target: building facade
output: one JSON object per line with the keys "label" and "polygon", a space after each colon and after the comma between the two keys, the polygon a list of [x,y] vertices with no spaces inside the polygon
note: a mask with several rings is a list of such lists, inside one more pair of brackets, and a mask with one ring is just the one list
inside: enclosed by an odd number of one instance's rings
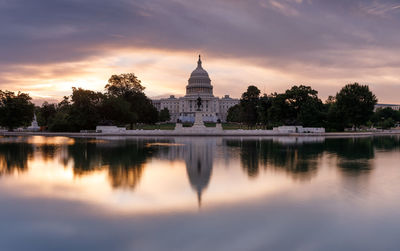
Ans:
{"label": "building facade", "polygon": [[377,104],[376,106],[375,104],[374,111],[375,111],[379,109],[390,108],[396,111],[400,111],[400,105],[390,104]]}
{"label": "building facade", "polygon": [[171,117],[171,121],[175,122],[179,120],[183,122],[194,122],[195,113],[197,109],[197,100],[200,96],[202,103],[200,108],[203,115],[203,122],[217,122],[218,120],[225,123],[229,108],[239,103],[239,99],[230,98],[228,94],[221,98],[213,96],[213,87],[211,84],[211,80],[207,72],[203,69],[200,55],[197,63],[197,67],[191,74],[186,87],[186,95],[182,97],[176,98],[174,95],[164,99],[152,100],[153,104],[157,109],[159,111],[165,108],[169,110]]}

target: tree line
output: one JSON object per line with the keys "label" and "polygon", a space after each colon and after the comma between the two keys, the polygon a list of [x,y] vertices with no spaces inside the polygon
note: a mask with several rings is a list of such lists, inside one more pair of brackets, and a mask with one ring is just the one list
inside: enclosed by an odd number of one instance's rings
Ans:
{"label": "tree line", "polygon": [[147,124],[153,124],[157,122],[169,121],[170,117],[169,111],[164,109],[160,112],[154,107],[151,101],[143,92],[145,88],[141,85],[141,81],[132,73],[127,74],[113,75],[108,81],[104,93],[80,88],[72,87],[72,95],[64,97],[62,101],[57,104],[51,104],[44,102],[41,107],[34,107],[28,94],[21,93],[5,92],[0,91],[0,126],[5,127],[11,130],[29,125],[33,119],[33,114],[36,113],[39,126],[46,127],[49,131],[58,132],[76,132],[82,130],[93,130],[98,125],[111,125],[124,126],[128,125],[132,128],[134,124],[140,123]]}
{"label": "tree line", "polygon": [[[99,92],[78,88],[72,88],[72,93],[57,104],[50,104],[45,102],[39,107],[33,106],[30,95],[19,92],[0,91],[0,126],[11,130],[21,127],[29,126],[33,119],[33,113],[37,115],[39,125],[52,132],[76,132],[82,130],[93,130],[98,125],[115,125],[133,128],[134,124],[152,124],[171,120],[167,107],[159,112],[145,94],[140,80],[132,73],[127,74],[114,75],[109,79],[104,92]],[[301,125],[307,127],[324,127],[329,131],[341,131],[349,127],[373,126],[383,128],[390,128],[400,121],[400,113],[389,108],[374,110],[377,100],[376,96],[370,91],[368,86],[355,83],[344,86],[335,96],[331,96],[323,103],[318,96],[318,92],[309,86],[294,86],[283,93],[262,94],[256,86],[249,86],[242,95],[239,104],[229,108],[227,119],[230,122],[235,122],[245,124],[250,128],[260,124],[266,128],[283,125]]]}
{"label": "tree line", "polygon": [[392,110],[391,108],[379,109],[374,113],[374,108],[377,103],[377,98],[369,89],[368,85],[362,85],[355,83],[344,86],[335,96],[331,96],[323,103],[318,96],[318,92],[309,86],[294,86],[283,93],[273,93],[269,95],[265,94],[261,96],[260,90],[255,86],[248,86],[247,91],[242,94],[239,104],[234,106],[229,109],[227,119],[230,122],[244,123],[250,127],[257,125],[262,125],[268,128],[283,125],[299,125],[307,127],[323,127],[330,131],[342,131],[346,128],[355,128],[376,126],[382,128],[390,128],[400,121],[400,112]]}

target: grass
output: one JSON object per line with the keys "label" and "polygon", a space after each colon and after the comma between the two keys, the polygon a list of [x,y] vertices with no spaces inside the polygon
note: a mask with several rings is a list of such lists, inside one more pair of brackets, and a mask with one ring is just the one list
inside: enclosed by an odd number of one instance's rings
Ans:
{"label": "grass", "polygon": [[174,130],[175,128],[175,123],[166,123],[164,124],[156,124],[152,125],[150,124],[146,124],[134,125],[133,129],[152,130]]}

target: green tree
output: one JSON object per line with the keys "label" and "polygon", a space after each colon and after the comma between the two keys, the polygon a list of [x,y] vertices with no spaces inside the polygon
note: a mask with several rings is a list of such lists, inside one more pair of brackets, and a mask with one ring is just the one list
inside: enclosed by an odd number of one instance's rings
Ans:
{"label": "green tree", "polygon": [[396,122],[400,121],[399,120],[398,115],[399,112],[394,110],[389,107],[385,107],[387,108],[381,108],[376,110],[371,119],[374,125],[380,128],[385,129],[391,128],[395,126]]}
{"label": "green tree", "polygon": [[325,105],[327,112],[327,122],[325,128],[326,126],[327,131],[343,131],[345,127],[345,123],[337,107],[337,103],[335,102],[333,103],[327,104]]}
{"label": "green tree", "polygon": [[16,128],[23,126],[28,126],[32,122],[34,113],[34,105],[31,101],[31,97],[28,94],[19,92],[16,95],[14,92],[6,91],[0,91],[0,126],[5,127],[10,131]]}
{"label": "green tree", "polygon": [[52,120],[57,112],[56,105],[54,104],[49,104],[47,101],[43,103],[42,106],[38,108],[37,113],[37,120],[39,125],[42,126],[49,126],[52,121]]}
{"label": "green tree", "polygon": [[241,108],[240,104],[238,104],[233,106],[228,109],[227,120],[227,122],[235,122],[237,123],[242,122],[241,117]]}
{"label": "green tree", "polygon": [[71,125],[71,131],[88,130],[93,130],[99,122],[101,117],[99,112],[100,108],[103,98],[103,94],[89,90],[78,88],[73,87],[72,90],[73,92],[71,98],[72,103],[69,111],[68,119]]}
{"label": "green tree", "polygon": [[170,121],[171,117],[170,118],[170,113],[168,109],[168,108],[165,107],[165,108],[160,111],[159,114],[159,119],[157,119],[161,122],[163,122]]}
{"label": "green tree", "polygon": [[339,115],[340,113],[341,120],[343,120],[346,126],[353,126],[358,127],[366,123],[370,119],[373,114],[374,107],[377,103],[377,99],[375,95],[370,91],[368,85],[361,85],[357,83],[349,84],[342,88],[340,92],[336,96],[336,102]]}
{"label": "green tree", "polygon": [[293,114],[293,112],[290,107],[286,100],[286,95],[284,94],[279,94],[275,93],[270,96],[271,104],[271,105],[268,111],[268,117],[269,123],[273,126],[284,125],[282,124],[290,125],[294,123]]}
{"label": "green tree", "polygon": [[269,109],[271,108],[272,104],[272,99],[265,94],[259,99],[258,111],[259,115],[258,114],[259,119],[259,123],[260,122],[264,125],[268,125],[270,121],[269,120]]}
{"label": "green tree", "polygon": [[121,97],[106,96],[103,101],[101,105],[100,111],[102,118],[102,123],[105,124],[122,125],[134,123],[137,119],[137,114],[131,111],[130,107],[130,103]]}
{"label": "green tree", "polygon": [[294,86],[290,89],[285,92],[286,102],[289,107],[289,113],[291,117],[295,124],[306,126],[322,126],[324,118],[323,107],[323,103],[318,97],[318,92],[309,86],[299,85],[301,86]]}
{"label": "green tree", "polygon": [[[130,109],[132,113],[136,118],[135,122],[142,123],[153,123],[157,122],[158,118],[158,111],[153,105],[150,99],[145,95],[143,91],[146,88],[141,85],[141,80],[140,82],[134,74],[130,73],[128,74],[114,75],[109,79],[108,83],[105,87],[107,91],[107,95],[116,97],[120,97],[130,103]],[[132,127],[133,122],[130,122]]]}
{"label": "green tree", "polygon": [[51,122],[49,125],[48,130],[52,132],[70,132],[75,130],[69,119],[69,115],[66,111],[60,110],[57,111],[57,112],[51,121]]}
{"label": "green tree", "polygon": [[63,100],[57,104],[56,109],[56,113],[49,124],[48,130],[54,132],[70,132],[75,130],[74,126],[69,118],[70,118],[71,108],[72,106],[70,101],[70,97],[66,96],[64,96]]}
{"label": "green tree", "polygon": [[105,87],[109,95],[121,97],[123,97],[132,93],[141,93],[143,92],[145,88],[141,85],[141,81],[132,73],[126,73],[128,74],[112,75],[108,81],[108,83]]}
{"label": "green tree", "polygon": [[241,110],[241,114],[240,116],[243,122],[247,124],[249,126],[254,126],[257,122],[259,117],[258,110],[260,91],[256,86],[248,86],[247,91],[243,93],[240,102]]}

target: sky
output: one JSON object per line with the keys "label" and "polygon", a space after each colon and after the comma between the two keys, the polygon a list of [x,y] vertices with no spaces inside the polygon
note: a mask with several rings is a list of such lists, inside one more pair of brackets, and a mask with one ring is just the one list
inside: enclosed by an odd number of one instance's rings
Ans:
{"label": "sky", "polygon": [[70,94],[73,87],[103,91],[109,77],[114,74],[134,73],[146,88],[145,93],[151,97],[161,97],[173,94],[179,96],[185,95],[185,87],[191,71],[195,69],[198,54],[202,54],[203,66],[209,73],[214,87],[214,94],[218,96],[229,94],[233,97],[239,97],[249,85],[256,85],[264,93],[282,92],[294,85],[310,85],[319,92],[320,98],[324,100],[330,95],[334,95],[346,84],[356,82],[369,85],[381,103],[400,103],[400,1],[384,0],[207,0],[0,0],[0,89],[27,92],[37,101],[57,101]]}

